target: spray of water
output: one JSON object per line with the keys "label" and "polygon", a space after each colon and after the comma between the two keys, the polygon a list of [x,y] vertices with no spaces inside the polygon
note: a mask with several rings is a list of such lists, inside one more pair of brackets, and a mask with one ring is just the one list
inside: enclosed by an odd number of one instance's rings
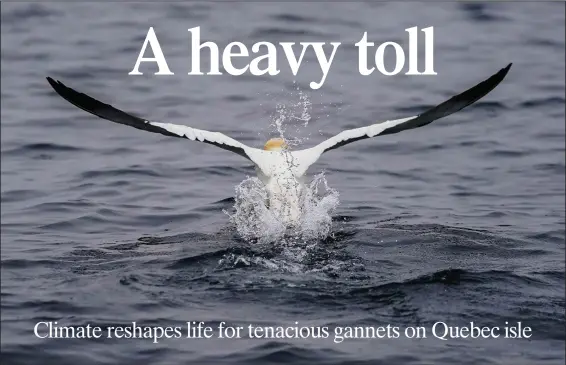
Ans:
{"label": "spray of water", "polygon": [[[304,130],[308,125],[311,120],[311,114],[312,104],[309,95],[298,88],[295,89],[296,93],[289,95],[292,98],[298,98],[298,101],[290,101],[286,103],[277,103],[275,113],[272,117],[272,123],[269,125],[275,130],[279,137],[284,139],[290,148],[297,148],[303,144],[308,140],[308,136],[303,135]],[[298,136],[289,135],[289,127],[297,127],[292,132],[298,134]]]}
{"label": "spray of water", "polygon": [[276,242],[295,243],[301,241],[308,241],[325,238],[331,233],[332,223],[331,215],[339,203],[339,192],[329,187],[324,174],[320,173],[314,177],[311,183],[305,186],[301,200],[301,210],[302,214],[298,223],[292,226],[287,226],[278,214],[267,207],[268,192],[262,182],[257,177],[248,177],[236,187],[235,203],[233,212],[226,212],[229,216],[231,222],[236,228],[238,232],[244,239],[261,243]]}
{"label": "spray of water", "polygon": [[[331,215],[339,203],[339,193],[330,187],[323,173],[314,176],[311,183],[305,185],[300,200],[301,216],[297,224],[290,227],[285,224],[279,215],[267,207],[268,193],[261,180],[255,177],[249,177],[236,186],[235,204],[232,212],[225,212],[229,217],[231,222],[244,239],[261,243],[292,243],[305,242],[325,238],[331,233],[332,223]],[[279,135],[293,149],[297,149],[308,138],[302,137],[288,138],[285,133],[288,126],[295,125],[299,121],[302,127],[306,127],[311,118],[310,112],[312,105],[309,96],[297,89],[299,101],[294,103],[277,105],[275,114],[271,125]]]}

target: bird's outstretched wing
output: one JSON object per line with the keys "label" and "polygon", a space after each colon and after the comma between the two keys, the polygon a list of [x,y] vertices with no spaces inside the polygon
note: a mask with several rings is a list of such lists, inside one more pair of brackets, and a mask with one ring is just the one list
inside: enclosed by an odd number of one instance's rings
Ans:
{"label": "bird's outstretched wing", "polygon": [[356,141],[383,135],[398,133],[404,130],[412,129],[424,126],[436,120],[452,114],[474,103],[486,95],[496,87],[506,76],[512,64],[510,64],[487,79],[467,90],[432,108],[419,115],[401,119],[386,121],[382,123],[375,124],[368,126],[344,131],[311,148],[293,152],[300,166],[298,170],[299,175],[305,173],[309,166],[315,162],[323,153]]}
{"label": "bird's outstretched wing", "polygon": [[135,116],[115,108],[108,104],[103,103],[85,94],[68,87],[59,81],[56,81],[47,76],[47,81],[60,96],[75,106],[99,117],[113,122],[130,126],[139,129],[168,136],[184,138],[194,141],[198,141],[210,144],[231,151],[251,160],[250,154],[257,149],[249,147],[221,133],[202,130],[186,126],[167,123],[152,122]]}

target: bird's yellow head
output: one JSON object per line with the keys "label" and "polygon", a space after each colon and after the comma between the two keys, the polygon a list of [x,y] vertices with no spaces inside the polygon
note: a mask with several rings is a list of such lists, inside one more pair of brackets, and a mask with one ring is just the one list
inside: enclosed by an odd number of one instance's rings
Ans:
{"label": "bird's yellow head", "polygon": [[272,138],[266,142],[263,149],[267,151],[281,151],[288,148],[287,144],[285,143],[284,139],[280,138]]}

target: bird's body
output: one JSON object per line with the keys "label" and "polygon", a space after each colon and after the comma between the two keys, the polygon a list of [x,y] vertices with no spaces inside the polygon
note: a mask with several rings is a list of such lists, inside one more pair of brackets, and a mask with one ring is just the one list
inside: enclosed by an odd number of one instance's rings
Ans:
{"label": "bird's body", "polygon": [[268,199],[267,204],[269,208],[275,216],[288,225],[298,222],[301,216],[301,201],[304,191],[304,185],[303,176],[297,175],[295,172],[292,153],[288,151],[271,152],[271,155],[265,160],[269,161],[263,170],[257,166],[256,171],[259,178],[263,183],[268,193]]}
{"label": "bird's body", "polygon": [[81,109],[105,119],[139,129],[170,136],[203,142],[228,150],[246,158],[254,163],[258,176],[265,186],[268,194],[266,205],[286,225],[296,224],[302,216],[301,205],[305,190],[304,177],[309,167],[313,164],[326,152],[359,140],[390,134],[423,126],[454,113],[474,103],[492,90],[503,80],[510,68],[510,64],[494,75],[473,87],[430,109],[419,115],[373,124],[369,126],[344,131],[311,148],[293,151],[289,149],[284,140],[280,138],[270,139],[262,149],[250,147],[218,132],[211,132],[186,126],[167,123],[152,122],[124,112],[87,95],[76,91],[53,79],[47,78],[50,84],[60,96]]}
{"label": "bird's body", "polygon": [[264,185],[268,194],[266,203],[269,208],[276,217],[287,225],[291,225],[299,221],[302,212],[301,205],[301,201],[304,191],[304,176],[298,173],[297,169],[298,163],[296,156],[289,149],[283,138],[271,138],[264,146],[264,150],[256,150],[251,153],[255,161],[257,175]]}

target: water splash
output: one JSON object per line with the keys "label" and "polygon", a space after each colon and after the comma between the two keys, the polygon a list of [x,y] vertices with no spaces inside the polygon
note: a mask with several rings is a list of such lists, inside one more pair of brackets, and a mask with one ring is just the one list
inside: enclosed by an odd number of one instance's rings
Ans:
{"label": "water splash", "polygon": [[262,241],[274,241],[278,238],[285,235],[286,227],[267,206],[268,193],[264,185],[258,177],[248,177],[235,187],[236,193],[233,213],[225,212],[229,216],[231,224],[234,224],[238,232],[244,239],[249,240],[258,239]]}
{"label": "water splash", "polygon": [[[300,243],[325,238],[331,233],[332,223],[331,215],[339,203],[339,195],[337,191],[330,188],[324,174],[320,173],[313,178],[310,184],[304,184],[301,194],[300,201],[301,216],[298,222],[290,228],[278,213],[268,207],[268,192],[260,179],[256,177],[249,177],[236,186],[235,203],[233,213],[224,211],[230,217],[230,221],[236,228],[242,238],[260,243],[291,243],[295,246]],[[309,138],[300,134],[308,124],[311,119],[312,104],[309,95],[297,87],[292,95],[296,101],[285,103],[277,103],[271,125],[279,136],[284,139],[287,145],[292,149],[298,149]],[[290,137],[288,131],[288,127],[293,127],[298,136]]]}
{"label": "water splash", "polygon": [[[273,127],[280,138],[283,138],[287,144],[291,148],[300,146],[308,141],[308,137],[301,134],[308,125],[311,120],[312,103],[308,94],[296,87],[296,94],[288,95],[292,98],[298,98],[298,101],[291,101],[287,103],[276,103],[275,113],[272,117],[271,127]],[[289,133],[289,127],[294,127],[296,127],[293,132],[297,134],[297,136],[291,136]]]}
{"label": "water splash", "polygon": [[332,223],[332,214],[339,204],[339,194],[336,190],[329,187],[323,172],[314,177],[311,183],[304,186],[303,193],[301,197],[301,216],[297,224],[288,227],[282,218],[267,206],[268,193],[262,182],[256,177],[249,177],[236,186],[236,193],[233,213],[225,211],[231,222],[236,228],[242,238],[260,243],[278,242],[283,243],[293,243],[304,242],[326,238],[331,233]]}
{"label": "water splash", "polygon": [[302,202],[302,209],[303,213],[299,227],[299,237],[310,239],[321,239],[325,238],[330,234],[332,226],[332,219],[331,215],[339,204],[339,195],[338,191],[329,187],[323,172],[315,176],[310,184],[305,190],[304,200]]}

